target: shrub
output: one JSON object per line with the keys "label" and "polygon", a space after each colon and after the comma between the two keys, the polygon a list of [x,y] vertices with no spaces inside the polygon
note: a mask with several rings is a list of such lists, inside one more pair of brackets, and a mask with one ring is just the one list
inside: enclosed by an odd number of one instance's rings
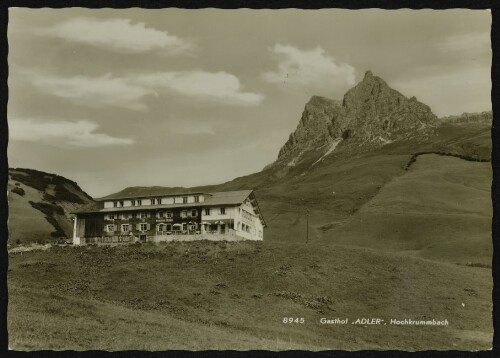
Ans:
{"label": "shrub", "polygon": [[25,195],[25,191],[21,188],[20,187],[16,187],[12,189],[11,192],[15,193],[21,196],[24,196]]}
{"label": "shrub", "polygon": [[40,211],[44,214],[47,221],[53,226],[55,230],[50,235],[53,237],[65,237],[66,235],[64,231],[54,217],[54,214],[64,215],[64,210],[59,206],[54,204],[48,203],[37,203],[29,200],[30,205],[34,208]]}

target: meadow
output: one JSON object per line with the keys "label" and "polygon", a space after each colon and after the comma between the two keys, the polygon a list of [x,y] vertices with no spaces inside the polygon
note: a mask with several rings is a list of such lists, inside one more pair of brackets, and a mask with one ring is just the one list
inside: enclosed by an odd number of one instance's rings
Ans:
{"label": "meadow", "polygon": [[[11,348],[16,350],[49,349],[155,350],[176,349],[231,349],[242,350],[257,349],[276,350],[299,349],[315,350],[336,349],[356,350],[363,349],[488,349],[491,345],[491,272],[489,268],[460,265],[337,245],[271,243],[265,242],[201,242],[194,244],[176,242],[165,244],[145,244],[115,247],[56,247],[49,250],[11,254],[9,266],[9,331]],[[322,318],[360,318],[403,319],[448,319],[450,326],[340,325],[323,325],[318,321]],[[304,317],[305,323],[283,324],[284,317]]]}

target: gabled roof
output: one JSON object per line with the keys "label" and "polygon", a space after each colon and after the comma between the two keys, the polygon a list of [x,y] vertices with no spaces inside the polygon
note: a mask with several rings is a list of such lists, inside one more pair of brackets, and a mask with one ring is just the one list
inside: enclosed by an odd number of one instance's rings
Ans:
{"label": "gabled roof", "polygon": [[252,193],[252,190],[242,190],[240,191],[216,192],[210,193],[206,193],[208,194],[204,199],[204,203],[202,204],[210,205],[233,204],[238,204],[243,203],[248,196]]}
{"label": "gabled roof", "polygon": [[[197,192],[189,193],[179,193],[167,194],[173,196],[185,194],[204,194],[204,201],[199,203],[192,203],[184,204],[180,203],[172,204],[150,205],[146,206],[123,207],[103,208],[103,202],[101,201],[96,202],[91,205],[83,207],[82,209],[75,211],[75,213],[105,212],[112,211],[143,210],[153,209],[170,208],[196,206],[230,205],[234,205],[242,203],[249,197],[253,190],[241,190],[239,191],[216,192],[208,193]],[[161,196],[157,194],[151,196]],[[141,195],[140,198],[145,197]]]}
{"label": "gabled roof", "polygon": [[189,189],[185,188],[176,188],[154,187],[131,187],[123,190],[117,193],[111,194],[104,197],[93,199],[99,201],[117,200],[128,199],[132,199],[137,198],[137,199],[153,197],[170,196],[180,196],[187,195],[204,194],[200,191],[193,191]]}
{"label": "gabled roof", "polygon": [[[94,203],[79,210],[75,210],[72,214],[86,214],[102,212],[102,213],[111,212],[136,211],[163,209],[189,207],[197,206],[201,207],[227,205],[235,205],[242,204],[247,199],[249,199],[256,213],[259,217],[264,227],[267,227],[254,194],[253,190],[241,190],[239,191],[216,192],[206,193],[184,193],[187,194],[204,194],[204,201],[197,203],[187,203],[165,204],[157,205],[135,206],[104,208],[102,201]],[[179,195],[176,193],[174,194],[165,194],[168,195]],[[157,194],[153,196],[161,196]],[[141,195],[140,197],[145,197]]]}

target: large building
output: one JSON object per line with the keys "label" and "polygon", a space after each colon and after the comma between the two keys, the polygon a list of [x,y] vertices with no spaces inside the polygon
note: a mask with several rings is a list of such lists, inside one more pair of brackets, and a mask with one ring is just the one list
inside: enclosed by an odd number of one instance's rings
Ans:
{"label": "large building", "polygon": [[146,194],[131,196],[113,195],[98,199],[95,207],[74,212],[74,221],[73,244],[80,245],[95,243],[129,243],[138,241],[147,242],[155,242],[181,240],[187,241],[192,240],[263,240],[263,231],[266,226],[253,191],[249,190],[206,193],[200,192],[165,194],[156,191],[152,196]]}

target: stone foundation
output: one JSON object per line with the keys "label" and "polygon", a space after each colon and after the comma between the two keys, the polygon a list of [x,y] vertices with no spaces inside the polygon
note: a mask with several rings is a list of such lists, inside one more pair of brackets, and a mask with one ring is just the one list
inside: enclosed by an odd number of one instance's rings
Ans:
{"label": "stone foundation", "polygon": [[136,236],[125,236],[121,237],[117,236],[100,237],[92,238],[79,238],[78,242],[74,245],[82,244],[80,245],[91,244],[105,245],[120,244],[127,244],[138,242],[152,242],[157,243],[161,242],[184,241],[197,241],[201,240],[212,241],[237,241],[252,240],[257,241],[257,240],[237,235],[234,230],[230,230],[224,234],[218,233],[208,233],[177,235],[174,234],[170,235],[162,235],[148,236],[146,241],[142,241]]}

